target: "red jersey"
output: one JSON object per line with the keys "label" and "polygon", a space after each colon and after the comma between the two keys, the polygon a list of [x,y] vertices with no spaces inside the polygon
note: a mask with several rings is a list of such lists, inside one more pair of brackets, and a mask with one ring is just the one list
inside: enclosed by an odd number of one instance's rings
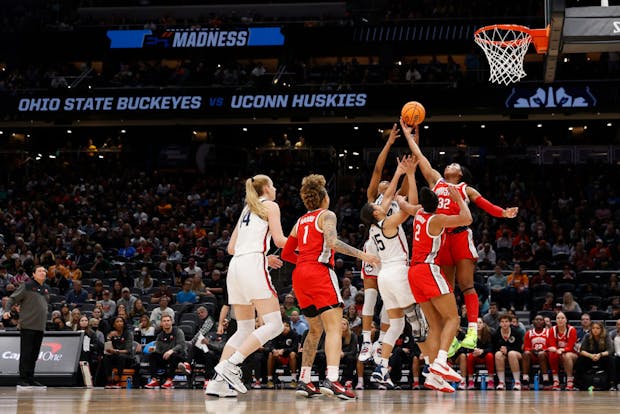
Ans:
{"label": "red jersey", "polygon": [[575,352],[574,348],[577,341],[577,332],[575,328],[571,325],[567,325],[565,332],[562,334],[560,334],[557,326],[553,326],[550,332],[549,337],[549,345],[558,348],[563,348],[565,352]]}
{"label": "red jersey", "polygon": [[[441,177],[436,183],[432,190],[435,192],[438,197],[438,205],[436,210],[436,214],[457,215],[460,213],[460,208],[449,196],[448,188],[449,184]],[[466,192],[467,183],[462,182],[455,185],[459,193],[465,202],[469,204],[469,199]]]}
{"label": "red jersey", "polygon": [[443,228],[439,235],[435,236],[430,235],[428,227],[430,220],[433,218],[434,214],[419,210],[416,214],[413,223],[412,257],[411,263],[415,264],[418,263],[437,264],[438,266],[437,256],[442,243],[444,233]]}
{"label": "red jersey", "polygon": [[324,209],[320,209],[311,211],[300,217],[297,223],[298,254],[297,261],[297,265],[304,262],[323,263],[334,267],[334,250],[330,249],[326,244],[322,230],[318,228],[318,219],[321,213],[325,211]]}
{"label": "red jersey", "polygon": [[533,328],[526,332],[524,339],[524,351],[529,351],[533,350],[538,351],[543,351],[548,348],[549,328],[545,328],[540,332],[536,332]]}

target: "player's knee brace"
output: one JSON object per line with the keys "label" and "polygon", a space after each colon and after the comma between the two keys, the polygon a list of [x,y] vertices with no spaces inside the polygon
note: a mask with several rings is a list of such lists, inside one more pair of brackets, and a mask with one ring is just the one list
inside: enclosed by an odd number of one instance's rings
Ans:
{"label": "player's knee brace", "polygon": [[389,319],[390,326],[387,331],[383,339],[383,343],[387,343],[393,347],[396,341],[402,333],[404,329],[405,322],[403,317],[395,319]]}
{"label": "player's knee brace", "polygon": [[235,333],[228,339],[227,344],[228,345],[235,349],[239,349],[245,340],[251,335],[255,328],[255,319],[250,319],[248,320],[237,320],[237,329]]}
{"label": "player's knee brace", "polygon": [[425,317],[420,305],[416,303],[410,307],[405,310],[405,314],[408,321],[412,328],[412,336],[416,342],[425,342],[428,332],[428,324]]}
{"label": "player's knee brace", "polygon": [[273,312],[262,316],[264,325],[255,330],[253,333],[262,345],[279,335],[283,330],[282,316],[281,316],[280,312]]}
{"label": "player's knee brace", "polygon": [[374,311],[378,296],[378,291],[373,288],[364,289],[364,303],[362,309],[362,316],[374,316]]}

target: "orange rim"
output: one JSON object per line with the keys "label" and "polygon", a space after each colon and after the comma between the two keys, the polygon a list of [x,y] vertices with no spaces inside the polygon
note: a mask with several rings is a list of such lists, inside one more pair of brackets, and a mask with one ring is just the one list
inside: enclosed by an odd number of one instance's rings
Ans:
{"label": "orange rim", "polygon": [[[480,42],[488,44],[491,44],[502,47],[515,46],[519,46],[526,42],[532,42],[538,54],[546,53],[548,48],[550,26],[540,29],[531,29],[525,26],[512,24],[495,24],[482,27],[474,32],[474,37]],[[511,30],[524,33],[529,35],[519,39],[503,41],[499,40],[493,40],[485,39],[480,36],[481,33],[494,30],[494,29],[498,29],[507,31]]]}

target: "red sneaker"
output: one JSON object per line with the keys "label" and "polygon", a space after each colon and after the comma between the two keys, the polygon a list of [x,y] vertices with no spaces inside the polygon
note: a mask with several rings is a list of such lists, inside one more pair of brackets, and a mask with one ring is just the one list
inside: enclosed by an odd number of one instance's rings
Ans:
{"label": "red sneaker", "polygon": [[162,386],[161,384],[161,388],[164,389],[174,389],[174,384],[172,380],[173,379],[168,378]]}
{"label": "red sneaker", "polygon": [[351,400],[357,398],[353,391],[346,388],[336,381],[333,382],[326,378],[320,387],[320,392],[325,395],[330,396],[335,396],[341,399],[346,400]]}
{"label": "red sneaker", "polygon": [[145,388],[149,389],[153,389],[161,387],[160,386],[160,382],[155,378],[153,378],[149,383],[145,385]]}

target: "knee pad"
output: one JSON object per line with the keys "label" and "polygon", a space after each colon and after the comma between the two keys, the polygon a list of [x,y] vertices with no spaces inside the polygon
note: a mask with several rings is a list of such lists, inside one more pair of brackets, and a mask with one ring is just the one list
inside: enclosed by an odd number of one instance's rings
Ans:
{"label": "knee pad", "polygon": [[380,312],[380,320],[381,324],[389,324],[390,322],[390,320],[388,316],[386,311],[385,306],[383,306]]}
{"label": "knee pad", "polygon": [[237,320],[237,329],[235,333],[228,339],[227,344],[236,350],[240,348],[244,341],[251,335],[255,328],[255,319],[250,319],[248,320]]}
{"label": "knee pad", "polygon": [[282,316],[281,316],[280,312],[273,312],[262,316],[265,325],[260,327],[253,332],[254,336],[258,339],[261,344],[262,345],[279,335],[283,330]]}
{"label": "knee pad", "polygon": [[405,314],[408,322],[412,328],[412,336],[416,342],[425,342],[428,332],[428,324],[425,317],[420,305],[416,303],[410,307],[405,310]]}
{"label": "knee pad", "polygon": [[378,296],[378,291],[372,287],[368,289],[364,289],[364,302],[362,310],[362,316],[374,316],[374,311]]}
{"label": "knee pad", "polygon": [[387,343],[393,347],[396,341],[402,333],[404,329],[405,323],[404,318],[398,318],[396,319],[389,319],[390,326],[387,331],[383,339],[383,343]]}

